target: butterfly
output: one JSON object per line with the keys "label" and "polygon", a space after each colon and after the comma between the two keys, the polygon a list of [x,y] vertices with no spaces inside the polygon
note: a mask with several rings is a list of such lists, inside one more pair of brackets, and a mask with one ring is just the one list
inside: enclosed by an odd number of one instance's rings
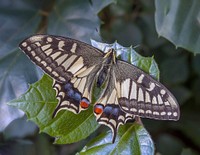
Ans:
{"label": "butterfly", "polygon": [[42,68],[42,70],[52,77],[54,81],[53,87],[56,91],[56,97],[58,100],[58,104],[52,116],[55,117],[59,111],[65,109],[77,114],[84,110],[88,109],[92,101],[93,88],[103,88],[103,90],[93,106],[93,111],[97,121],[98,122],[111,128],[113,135],[112,141],[114,144],[119,126],[124,124],[129,120],[133,120],[136,116],[146,118],[161,120],[178,120],[180,115],[179,105],[178,105],[177,101],[167,88],[143,71],[135,66],[125,61],[119,60],[116,56],[115,49],[109,49],[106,53],[92,46],[74,39],[50,35],[35,35],[26,39],[20,43],[19,48],[37,65]]}

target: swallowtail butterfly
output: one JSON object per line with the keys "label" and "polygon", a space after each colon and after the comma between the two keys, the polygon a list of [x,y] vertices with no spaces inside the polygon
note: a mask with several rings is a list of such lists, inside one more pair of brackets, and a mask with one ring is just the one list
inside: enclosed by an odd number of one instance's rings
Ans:
{"label": "swallowtail butterfly", "polygon": [[94,105],[94,113],[98,122],[107,126],[110,127],[113,133],[113,143],[115,140],[117,132],[120,125],[125,124],[128,120],[132,120],[136,116],[147,118],[162,120],[178,120],[180,114],[177,102],[173,95],[163,85],[141,70],[131,64],[116,58],[114,49],[111,49],[106,53],[85,43],[69,38],[59,37],[61,36],[43,35],[35,35],[24,40],[19,46],[21,50],[25,52],[32,61],[39,66],[49,75],[54,79],[53,87],[56,91],[56,97],[59,102],[54,112],[53,116],[55,117],[58,112],[63,109],[69,110],[76,114],[80,113],[82,110],[86,110],[90,106],[93,87],[100,87],[104,84],[104,89],[99,98]]}

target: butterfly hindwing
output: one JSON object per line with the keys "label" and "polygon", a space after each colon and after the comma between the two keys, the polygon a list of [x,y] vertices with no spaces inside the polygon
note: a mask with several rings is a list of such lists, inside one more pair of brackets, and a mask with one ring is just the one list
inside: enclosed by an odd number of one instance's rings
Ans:
{"label": "butterfly hindwing", "polygon": [[79,113],[80,109],[80,102],[82,98],[82,96],[80,92],[76,89],[73,87],[72,83],[69,82],[65,84],[63,83],[58,82],[54,80],[53,88],[56,90],[56,98],[57,98],[59,102],[54,112],[53,117],[55,117],[60,110],[65,109],[72,111],[74,113]]}
{"label": "butterfly hindwing", "polygon": [[113,135],[112,142],[114,143],[119,126],[125,124],[128,120],[132,120],[134,119],[134,115],[124,112],[119,105],[117,95],[117,91],[115,87],[115,82],[112,69],[111,67],[107,80],[106,87],[102,94],[94,106],[94,113],[96,116],[97,122],[99,122],[99,123],[107,126],[112,129]]}
{"label": "butterfly hindwing", "polygon": [[88,108],[91,103],[91,96],[93,83],[98,70],[100,66],[93,66],[78,74],[68,82],[66,83],[61,83],[55,80],[54,81],[53,87],[56,91],[56,98],[57,98],[59,102],[54,112],[53,117],[55,117],[58,112],[63,109],[66,109],[71,111],[75,113],[79,113],[80,111],[85,110]]}
{"label": "butterfly hindwing", "polygon": [[94,109],[97,120],[98,123],[99,121],[99,123],[107,126],[111,129],[113,134],[112,141],[114,144],[116,137],[119,126],[125,124],[128,120],[132,120],[134,119],[134,115],[130,114],[127,113],[122,110],[121,109],[118,104],[113,103],[107,104],[104,106],[103,104],[99,103],[94,106]]}
{"label": "butterfly hindwing", "polygon": [[116,85],[118,94],[118,101],[120,106],[124,112],[143,117],[148,118],[163,120],[178,120],[180,115],[179,110],[178,104],[176,100],[172,94],[163,85],[152,78],[152,77],[136,67],[130,64],[123,61],[118,60],[118,61],[114,68],[115,68]]}

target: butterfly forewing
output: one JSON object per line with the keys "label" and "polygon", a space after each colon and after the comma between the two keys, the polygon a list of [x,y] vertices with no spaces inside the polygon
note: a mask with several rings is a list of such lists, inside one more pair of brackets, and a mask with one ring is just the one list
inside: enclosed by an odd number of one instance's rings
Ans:
{"label": "butterfly forewing", "polygon": [[164,120],[178,120],[179,118],[179,109],[178,104],[176,100],[172,94],[160,83],[155,80],[150,76],[145,73],[141,70],[134,66],[123,61],[118,60],[118,61],[114,68],[115,68],[115,73],[117,90],[118,94],[118,100],[119,104],[123,111],[135,115],[147,118],[157,119]]}
{"label": "butterfly forewing", "polygon": [[67,82],[73,78],[79,71],[79,73],[84,71],[89,68],[99,64],[101,64],[103,57],[103,53],[95,48],[79,41],[73,39],[55,36],[45,35],[35,35],[23,41],[19,46],[29,57],[31,60],[39,66],[48,74],[56,80],[60,82]]}

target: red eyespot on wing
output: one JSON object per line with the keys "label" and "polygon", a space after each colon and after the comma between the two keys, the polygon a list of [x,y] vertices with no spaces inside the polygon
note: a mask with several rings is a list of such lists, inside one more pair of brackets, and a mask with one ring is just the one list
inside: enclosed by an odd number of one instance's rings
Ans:
{"label": "red eyespot on wing", "polygon": [[98,104],[96,106],[95,104],[94,110],[95,114],[99,115],[100,114],[103,112],[103,106]]}
{"label": "red eyespot on wing", "polygon": [[90,103],[88,99],[84,98],[82,98],[82,101],[81,99],[80,104],[81,108],[85,109],[89,107]]}

